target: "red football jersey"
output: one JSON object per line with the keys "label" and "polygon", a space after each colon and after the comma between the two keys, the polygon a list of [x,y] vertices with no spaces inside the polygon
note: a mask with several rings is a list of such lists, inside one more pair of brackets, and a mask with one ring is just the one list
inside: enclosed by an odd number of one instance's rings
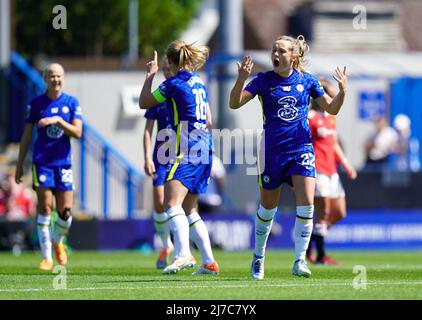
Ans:
{"label": "red football jersey", "polygon": [[321,112],[313,110],[310,110],[308,116],[316,160],[316,171],[330,176],[331,175],[337,172],[336,157],[334,148],[336,136],[336,117],[325,112]]}

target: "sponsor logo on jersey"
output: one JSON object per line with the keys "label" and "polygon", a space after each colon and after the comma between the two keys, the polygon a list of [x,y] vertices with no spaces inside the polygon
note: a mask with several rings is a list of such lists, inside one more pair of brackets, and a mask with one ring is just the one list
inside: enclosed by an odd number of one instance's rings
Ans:
{"label": "sponsor logo on jersey", "polygon": [[52,139],[58,139],[63,136],[64,132],[64,130],[60,127],[56,125],[49,125],[48,127],[47,125],[46,132],[47,136]]}
{"label": "sponsor logo on jersey", "polygon": [[295,97],[291,96],[287,96],[278,100],[278,104],[282,106],[281,107],[278,111],[278,116],[283,120],[290,121],[296,118],[298,114],[298,110],[296,106],[297,101]]}
{"label": "sponsor logo on jersey", "polygon": [[335,130],[329,129],[325,127],[320,127],[317,129],[317,133],[318,137],[325,137],[331,135],[335,135]]}

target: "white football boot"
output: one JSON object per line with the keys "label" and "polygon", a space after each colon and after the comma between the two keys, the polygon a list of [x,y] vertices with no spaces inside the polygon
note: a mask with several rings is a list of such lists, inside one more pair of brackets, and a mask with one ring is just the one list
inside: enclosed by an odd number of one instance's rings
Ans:
{"label": "white football boot", "polygon": [[186,258],[184,257],[180,257],[176,259],[173,263],[168,266],[163,270],[163,274],[175,274],[181,270],[187,268],[194,268],[196,264],[196,259],[192,256]]}
{"label": "white football boot", "polygon": [[294,276],[298,276],[307,277],[307,278],[311,276],[311,272],[306,263],[304,260],[296,260],[294,263],[292,271],[292,273]]}
{"label": "white football boot", "polygon": [[264,278],[264,263],[265,257],[259,257],[254,254],[253,259],[251,266],[251,274],[254,279],[261,280]]}

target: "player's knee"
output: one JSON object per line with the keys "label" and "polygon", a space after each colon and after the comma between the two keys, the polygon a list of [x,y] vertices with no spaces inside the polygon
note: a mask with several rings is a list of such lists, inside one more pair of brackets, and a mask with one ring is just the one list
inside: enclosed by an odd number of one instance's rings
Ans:
{"label": "player's knee", "polygon": [[154,208],[155,212],[160,213],[164,212],[165,210],[163,205],[161,204],[157,204],[153,206],[155,207]]}
{"label": "player's knee", "polygon": [[180,206],[182,205],[179,202],[172,199],[168,200],[170,201],[164,201],[163,208],[164,206],[165,211],[166,211],[171,208],[173,207]]}
{"label": "player's knee", "polygon": [[266,209],[272,209],[278,206],[278,199],[266,198],[261,198],[261,200],[260,202],[262,207]]}
{"label": "player's knee", "polygon": [[185,213],[187,216],[191,214],[199,212],[198,211],[198,210],[195,205],[195,207],[190,207],[182,206],[185,212]]}
{"label": "player's knee", "polygon": [[66,221],[71,217],[71,209],[69,208],[65,208],[60,212],[58,212],[59,217],[63,220]]}

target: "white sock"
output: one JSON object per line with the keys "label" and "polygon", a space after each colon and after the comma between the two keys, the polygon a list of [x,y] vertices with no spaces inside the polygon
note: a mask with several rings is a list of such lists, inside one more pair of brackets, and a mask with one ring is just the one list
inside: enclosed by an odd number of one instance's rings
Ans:
{"label": "white sock", "polygon": [[307,206],[296,206],[296,213],[297,211],[294,229],[295,251],[295,261],[300,260],[305,260],[305,256],[309,243],[312,231],[313,225],[313,219],[314,205],[309,205]]}
{"label": "white sock", "polygon": [[53,261],[52,256],[52,248],[50,228],[51,216],[47,216],[39,214],[38,213],[37,220],[37,229],[39,241],[41,252],[43,259],[47,259],[51,261]]}
{"label": "white sock", "polygon": [[70,228],[72,221],[72,217],[70,216],[67,220],[63,220],[59,215],[55,223],[55,231],[53,235],[54,243],[57,244],[62,243]]}
{"label": "white sock", "polygon": [[255,246],[254,253],[256,256],[263,257],[265,256],[265,250],[268,237],[270,233],[273,222],[273,217],[277,211],[277,207],[272,209],[266,209],[261,204],[255,217]]}
{"label": "white sock", "polygon": [[198,212],[195,212],[190,214],[187,218],[189,223],[189,233],[190,237],[195,244],[198,248],[202,256],[203,264],[206,265],[213,263],[214,261],[211,244],[208,231],[206,226],[204,222],[199,215]]}
{"label": "white sock", "polygon": [[189,240],[189,224],[187,218],[183,209],[181,206],[176,206],[166,210],[169,217],[168,222],[168,226],[174,237],[174,254],[175,258],[182,257],[189,257],[191,256]]}
{"label": "white sock", "polygon": [[159,236],[162,241],[164,249],[165,248],[169,248],[173,246],[171,240],[169,228],[167,222],[169,218],[167,213],[166,212],[160,213],[158,213],[154,211],[153,214],[153,219],[156,232]]}

